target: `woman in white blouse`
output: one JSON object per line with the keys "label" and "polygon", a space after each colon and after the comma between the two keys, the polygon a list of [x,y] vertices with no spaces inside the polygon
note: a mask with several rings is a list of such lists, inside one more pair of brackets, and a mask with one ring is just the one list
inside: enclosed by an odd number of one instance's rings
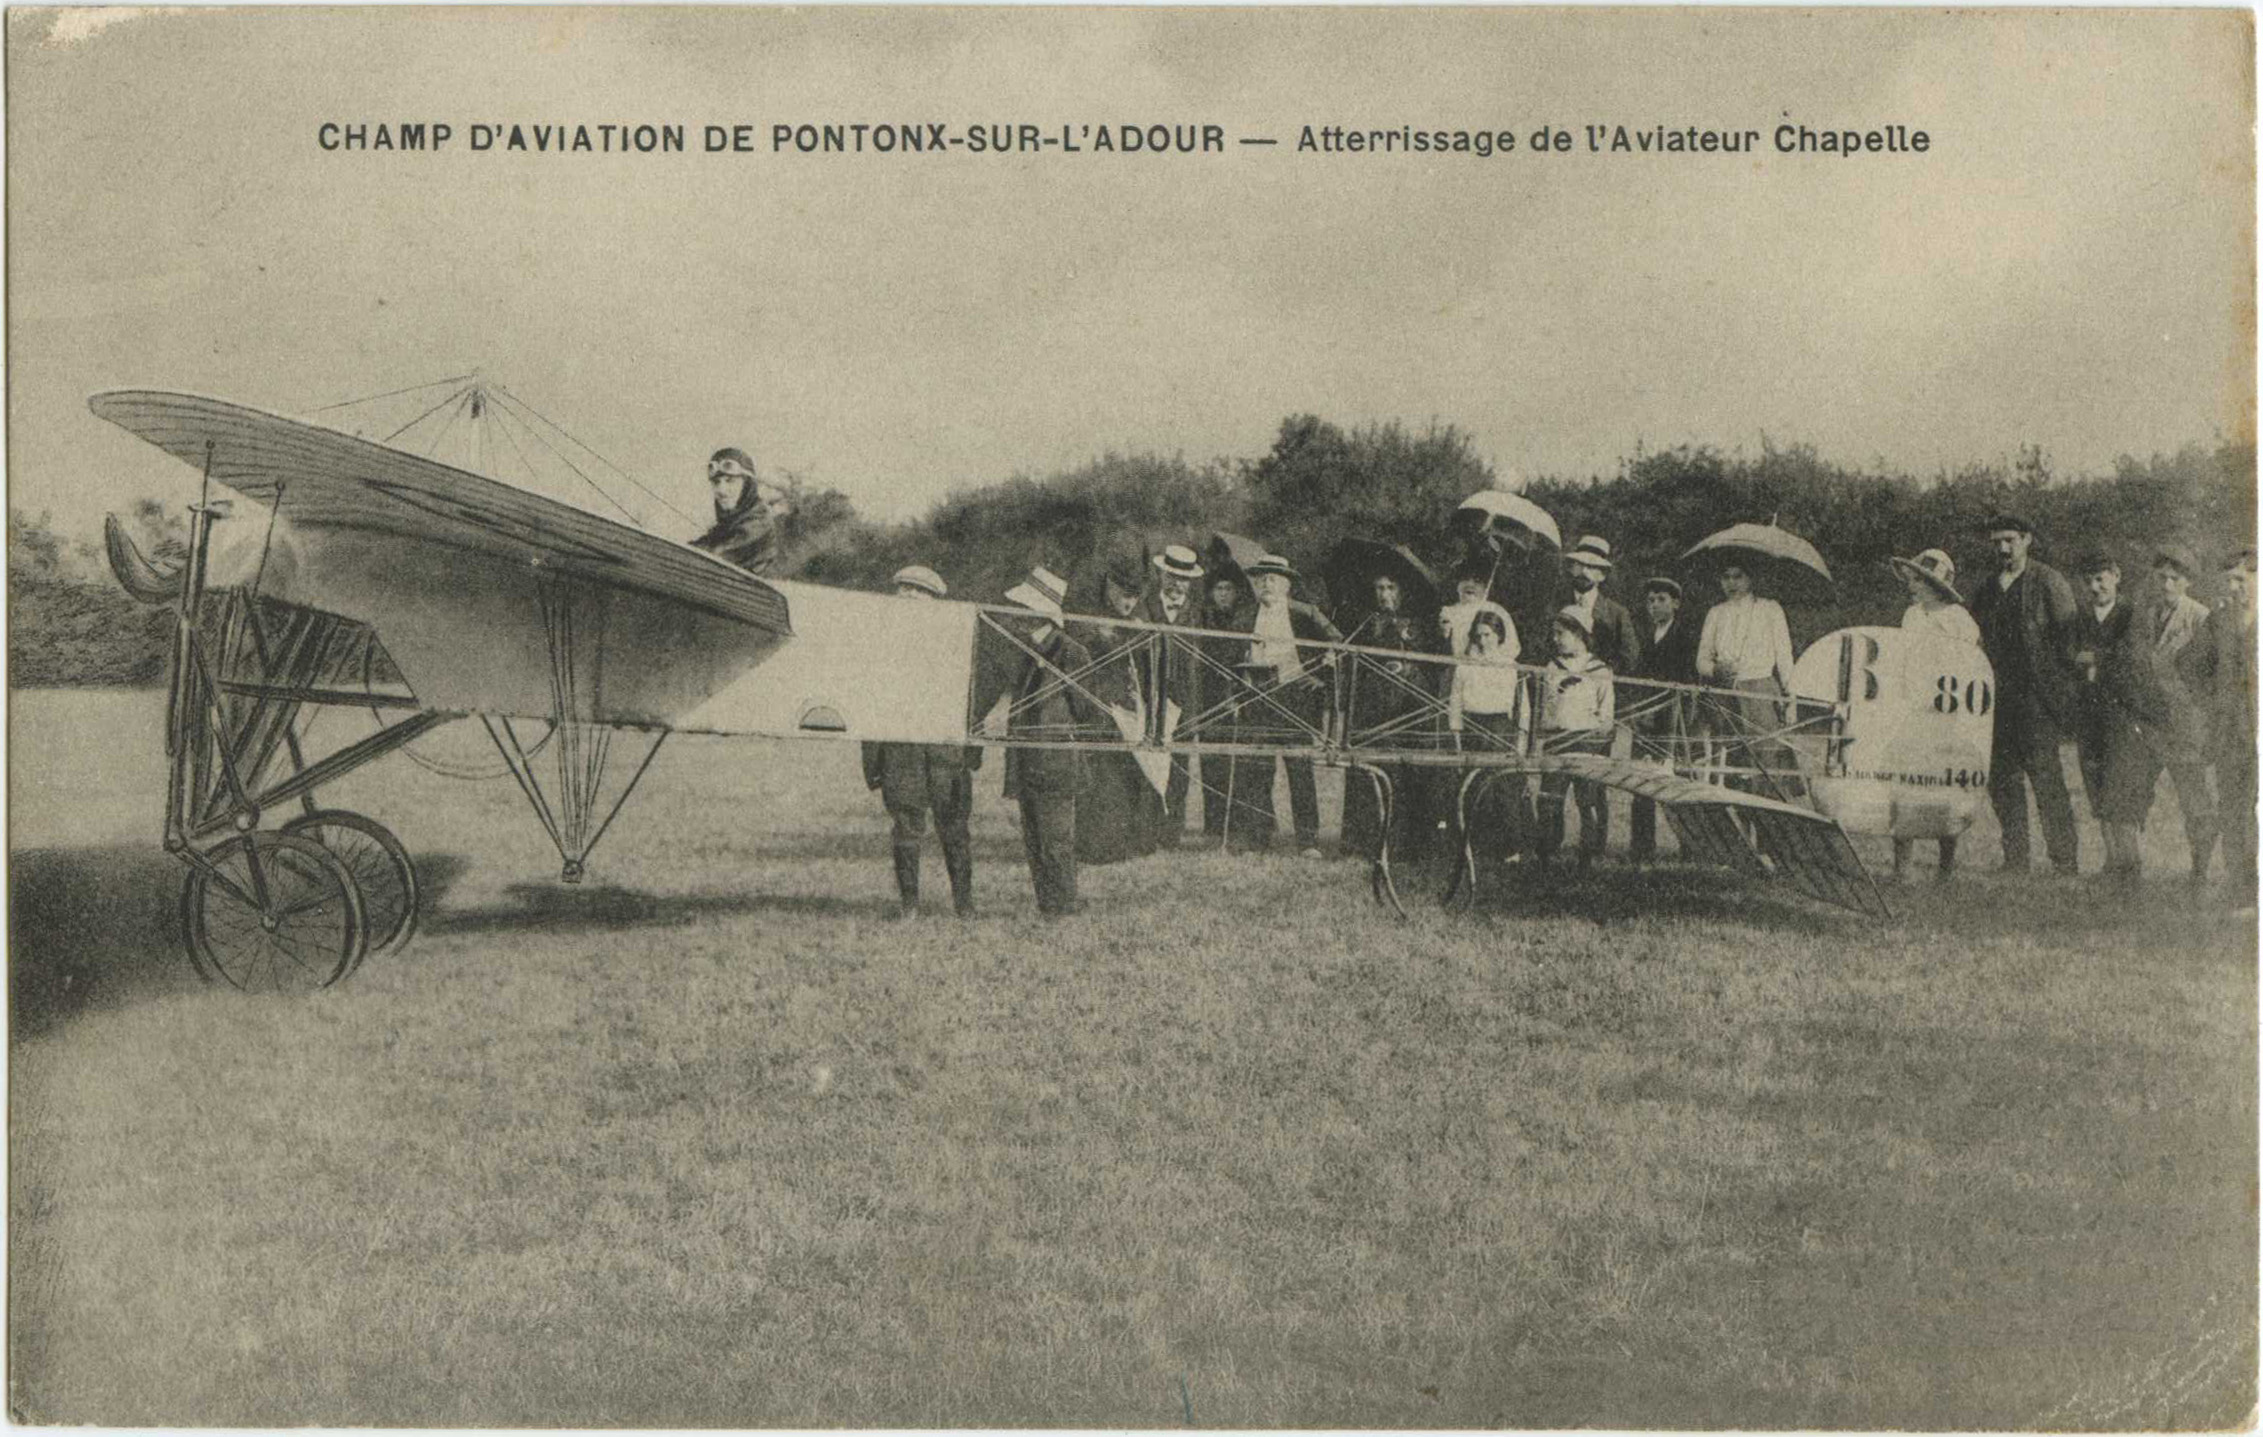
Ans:
{"label": "woman in white blouse", "polygon": [[1697,669],[1701,683],[1736,690],[1739,696],[1728,702],[1717,696],[1707,703],[1714,728],[1739,740],[1731,746],[1731,762],[1787,775],[1793,783],[1772,786],[1751,780],[1732,780],[1733,787],[1790,797],[1797,765],[1790,746],[1775,735],[1783,726],[1782,698],[1789,693],[1794,658],[1785,613],[1776,601],[1754,595],[1749,571],[1732,559],[1719,570],[1718,579],[1724,598],[1705,613],[1697,651]]}
{"label": "woman in white blouse", "polygon": [[[1888,561],[1904,580],[1912,601],[1900,619],[1903,630],[1935,634],[1977,646],[1982,641],[1977,622],[1964,606],[1954,583],[1956,571],[1952,558],[1942,549],[1929,549],[1908,560],[1895,556]],[[1939,855],[1936,878],[1944,882],[1953,875],[1958,841],[1954,836],[1938,839]],[[1893,839],[1893,875],[1898,882],[1904,878],[1915,842],[1910,838]]]}

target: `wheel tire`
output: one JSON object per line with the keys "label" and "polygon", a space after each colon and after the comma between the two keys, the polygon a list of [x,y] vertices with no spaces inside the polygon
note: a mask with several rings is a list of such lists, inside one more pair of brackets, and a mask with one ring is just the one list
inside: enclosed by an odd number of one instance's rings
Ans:
{"label": "wheel tire", "polygon": [[361,895],[368,932],[367,956],[385,956],[401,950],[413,937],[419,917],[420,893],[414,864],[396,836],[383,825],[354,811],[321,810],[284,823],[281,832],[317,840],[346,864]]}
{"label": "wheel tire", "polygon": [[[316,839],[274,831],[258,831],[232,836],[204,854],[205,866],[191,867],[180,899],[183,938],[193,965],[206,981],[223,982],[244,991],[312,991],[330,986],[351,971],[366,951],[368,934],[360,892],[347,865]],[[263,923],[252,876],[255,864],[273,909],[281,915],[272,926]]]}

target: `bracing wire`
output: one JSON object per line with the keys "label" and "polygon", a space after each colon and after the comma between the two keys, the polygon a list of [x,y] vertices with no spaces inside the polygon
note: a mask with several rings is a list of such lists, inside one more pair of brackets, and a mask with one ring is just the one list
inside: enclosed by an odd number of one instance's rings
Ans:
{"label": "bracing wire", "polygon": [[548,427],[591,456],[688,524],[697,528],[699,521],[684,512],[601,453],[530,406],[506,389],[498,386],[493,391],[497,396],[543,425]]}
{"label": "bracing wire", "polygon": [[468,388],[451,393],[416,417],[385,436],[381,442],[389,444],[402,434],[422,423],[443,408],[459,399],[468,392]]}
{"label": "bracing wire", "polygon": [[624,505],[594,479],[585,472],[538,431],[529,424],[528,431],[530,435],[623,515],[640,530],[645,528],[641,521]]}
{"label": "bracing wire", "polygon": [[476,373],[455,376],[322,406],[304,412],[317,413],[364,404],[432,388],[465,382],[476,378]]}

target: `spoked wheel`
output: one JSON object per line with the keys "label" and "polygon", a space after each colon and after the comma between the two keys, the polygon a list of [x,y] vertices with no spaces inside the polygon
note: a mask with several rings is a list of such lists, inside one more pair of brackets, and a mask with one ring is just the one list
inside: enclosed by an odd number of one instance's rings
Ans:
{"label": "spoked wheel", "polygon": [[345,863],[361,895],[368,936],[366,956],[386,956],[404,947],[413,935],[418,919],[419,893],[415,868],[405,848],[388,828],[360,814],[341,810],[321,810],[286,822],[280,831],[318,841]]}
{"label": "spoked wheel", "polygon": [[191,958],[201,976],[247,991],[306,991],[327,987],[352,970],[365,951],[368,935],[360,893],[344,860],[315,839],[281,832],[257,831],[228,838],[205,855],[206,864],[191,868],[180,896],[183,931]]}

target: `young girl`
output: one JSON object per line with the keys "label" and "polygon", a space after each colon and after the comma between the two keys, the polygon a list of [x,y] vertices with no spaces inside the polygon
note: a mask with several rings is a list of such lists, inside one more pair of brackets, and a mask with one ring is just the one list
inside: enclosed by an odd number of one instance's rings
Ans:
{"label": "young girl", "polygon": [[[1463,655],[1480,662],[1453,666],[1448,701],[1448,726],[1463,752],[1518,752],[1527,717],[1522,697],[1524,680],[1516,665],[1508,620],[1489,603],[1472,616]],[[1529,843],[1531,823],[1528,778],[1503,774],[1480,780],[1464,792],[1480,792],[1481,809],[1466,815],[1482,851],[1503,858]]]}
{"label": "young girl", "polygon": [[[1590,652],[1591,636],[1581,615],[1568,609],[1554,616],[1555,655],[1543,676],[1542,741],[1546,752],[1609,753],[1615,731],[1613,676],[1608,666]],[[1582,872],[1589,867],[1604,838],[1606,791],[1601,785],[1575,781],[1565,774],[1548,774],[1541,783],[1544,858],[1561,847],[1565,831],[1564,798],[1567,789],[1575,788],[1581,819],[1581,845],[1578,860]]]}

